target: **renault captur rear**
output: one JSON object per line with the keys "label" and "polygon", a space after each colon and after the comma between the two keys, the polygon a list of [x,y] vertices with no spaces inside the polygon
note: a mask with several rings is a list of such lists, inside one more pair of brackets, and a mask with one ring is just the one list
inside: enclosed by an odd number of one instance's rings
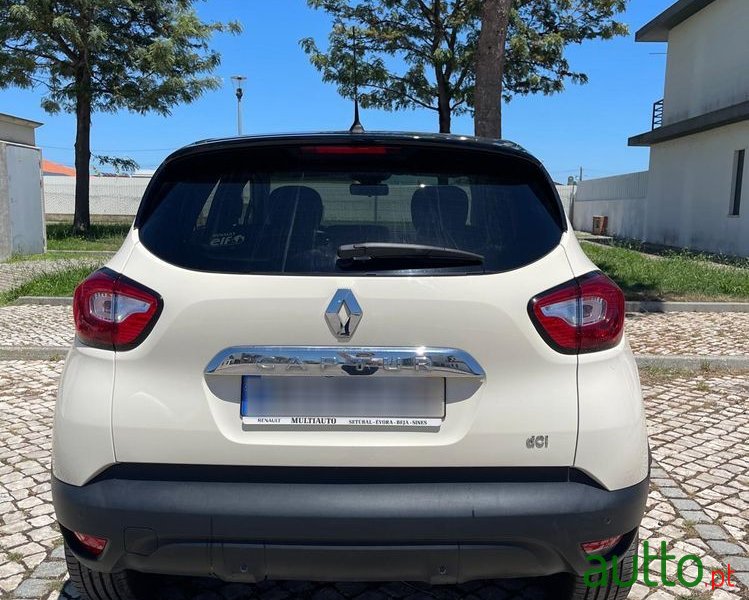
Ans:
{"label": "renault captur rear", "polygon": [[444,584],[487,578],[569,574],[569,593],[578,595],[589,552],[605,555],[610,565],[631,555],[648,488],[648,450],[637,370],[623,331],[623,293],[584,256],[570,228],[552,181],[537,160],[514,144],[453,136],[397,134],[321,134],[238,138],[199,143],[175,152],[157,171],[146,192],[132,230],[117,256],[77,288],[74,305],[77,336],[62,377],[55,422],[53,496],[74,580],[88,598],[133,597],[140,572],[201,575],[251,583],[265,579],[410,580]]}

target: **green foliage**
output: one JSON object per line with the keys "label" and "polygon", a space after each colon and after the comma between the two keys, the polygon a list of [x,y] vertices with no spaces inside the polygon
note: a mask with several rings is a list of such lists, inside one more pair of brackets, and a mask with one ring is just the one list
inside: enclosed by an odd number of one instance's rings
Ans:
{"label": "green foliage", "polygon": [[749,300],[749,269],[745,268],[725,266],[706,261],[687,253],[672,253],[662,256],[649,255],[626,248],[604,246],[582,242],[582,247],[591,260],[623,289],[628,300],[687,300],[698,301]]}
{"label": "green foliage", "polygon": [[563,91],[565,82],[584,84],[589,80],[586,74],[572,70],[564,54],[565,47],[571,44],[580,44],[585,41],[598,38],[607,39],[628,34],[628,26],[615,20],[615,16],[626,9],[626,0],[516,0],[511,17],[507,46],[503,88],[506,100],[510,100],[512,96],[538,93],[551,94]]}
{"label": "green foliage", "polygon": [[29,281],[0,294],[0,306],[10,303],[22,296],[49,296],[62,297],[72,296],[77,285],[82,281],[93,271],[100,267],[102,261],[91,260],[88,264],[77,264],[45,274],[38,275]]}
{"label": "green foliage", "polygon": [[132,159],[125,157],[117,157],[105,155],[94,155],[95,160],[102,166],[108,166],[114,169],[116,174],[126,174],[135,172],[139,167],[138,163]]}
{"label": "green foliage", "polygon": [[[0,0],[0,88],[11,86],[26,88],[42,85],[47,91],[40,104],[48,112],[76,112],[76,133],[75,152],[76,180],[74,224],[77,230],[83,232],[90,227],[89,203],[90,141],[91,113],[97,111],[114,112],[124,109],[138,113],[155,112],[167,116],[174,105],[192,102],[206,91],[219,87],[220,79],[211,75],[221,59],[208,45],[213,33],[219,31],[240,32],[239,23],[203,23],[193,9],[194,0]],[[131,167],[129,159],[114,159],[116,168]]]}
{"label": "green foliage", "polygon": [[209,75],[221,61],[218,53],[209,49],[208,43],[213,33],[218,31],[239,32],[238,23],[203,23],[192,8],[193,0],[0,0],[0,87],[15,86],[25,88],[43,84],[48,92],[42,100],[42,107],[51,113],[62,111],[74,112],[82,95],[90,98],[92,110],[112,112],[125,109],[140,113],[151,111],[166,115],[174,105],[193,101],[205,91],[219,87],[220,79]]}
{"label": "green foliage", "polygon": [[[321,73],[324,81],[336,84],[341,95],[352,99],[354,87],[351,34],[354,27],[360,41],[358,74],[362,106],[391,110],[425,108],[451,115],[461,114],[472,110],[475,75],[474,56],[480,28],[481,0],[307,0],[312,8],[324,10],[333,17],[333,27],[329,35],[327,49],[321,50],[313,38],[304,38],[300,43],[311,62]],[[609,38],[627,33],[627,27],[613,18],[626,8],[626,0],[515,0],[509,27],[503,83],[504,94],[507,101],[515,94],[554,93],[563,90],[565,82],[586,83],[586,74],[572,70],[563,53],[566,45],[596,38]]]}
{"label": "green foliage", "polygon": [[[449,107],[454,115],[467,111],[469,85],[472,72],[472,52],[477,34],[476,21],[472,9],[476,2],[463,0],[439,1],[428,7],[422,0],[364,0],[360,2],[349,2],[345,0],[307,0],[310,7],[327,11],[334,19],[327,52],[321,51],[312,38],[302,39],[301,45],[315,67],[321,71],[324,81],[336,83],[340,94],[353,98],[353,59],[351,40],[352,30],[355,26],[358,42],[358,78],[364,89],[360,97],[362,106],[384,108],[389,110],[419,107],[437,110],[435,100],[439,95],[437,78],[447,80],[451,92]],[[399,73],[385,58],[391,58],[403,63],[405,69]]]}
{"label": "green foliage", "polygon": [[85,234],[76,233],[70,223],[54,223],[46,226],[48,250],[55,251],[55,250],[114,251],[118,250],[122,244],[130,228],[130,224],[93,224]]}

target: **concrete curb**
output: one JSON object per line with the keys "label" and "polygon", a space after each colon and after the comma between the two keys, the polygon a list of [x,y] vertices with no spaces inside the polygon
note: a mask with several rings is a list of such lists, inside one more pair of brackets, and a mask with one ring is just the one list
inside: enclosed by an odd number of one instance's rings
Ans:
{"label": "concrete curb", "polygon": [[721,313],[740,313],[749,312],[749,303],[737,302],[672,302],[650,301],[626,301],[625,306],[626,312],[637,313],[653,313],[686,312]]}
{"label": "concrete curb", "polygon": [[37,296],[21,296],[11,303],[13,305],[42,305],[65,306],[72,306],[73,298],[71,297],[59,297]]}
{"label": "concrete curb", "polygon": [[749,370],[749,355],[745,356],[725,356],[717,355],[695,356],[665,355],[635,355],[636,363],[640,367],[675,369],[694,371],[711,370]]}
{"label": "concrete curb", "polygon": [[[627,313],[657,313],[680,312],[727,313],[742,313],[749,312],[749,303],[733,302],[689,302],[629,301],[624,304]],[[16,305],[51,305],[68,306],[72,305],[72,297],[21,296],[11,304]]]}
{"label": "concrete curb", "polygon": [[17,360],[64,360],[69,350],[69,347],[40,347],[36,346],[26,347],[0,346],[0,361]]}

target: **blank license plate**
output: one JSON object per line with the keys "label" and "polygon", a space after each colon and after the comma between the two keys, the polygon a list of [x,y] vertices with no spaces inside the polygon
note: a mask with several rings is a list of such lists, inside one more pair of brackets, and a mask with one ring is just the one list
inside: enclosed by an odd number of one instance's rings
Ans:
{"label": "blank license plate", "polygon": [[240,415],[244,424],[259,426],[399,428],[432,428],[441,426],[445,413],[445,379],[437,377],[410,377],[370,378],[365,376],[339,377],[280,377],[279,376],[242,376]]}

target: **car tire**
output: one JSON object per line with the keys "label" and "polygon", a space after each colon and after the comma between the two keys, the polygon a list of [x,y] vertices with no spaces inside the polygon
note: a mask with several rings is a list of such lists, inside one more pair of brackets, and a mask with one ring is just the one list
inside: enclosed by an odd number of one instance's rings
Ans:
{"label": "car tire", "polygon": [[70,578],[83,600],[140,600],[145,597],[141,594],[141,574],[133,571],[125,571],[114,573],[103,573],[91,570],[80,562],[65,543],[65,557]]}
{"label": "car tire", "polygon": [[[613,584],[612,569],[608,570],[607,584],[597,587],[590,587],[586,584],[584,576],[575,576],[572,583],[572,589],[569,596],[569,600],[625,600],[629,594],[632,586],[620,586]],[[635,558],[638,547],[638,536],[635,535],[630,545],[618,563],[618,576],[620,581],[626,582],[630,580],[635,566]],[[590,580],[595,581],[599,580],[600,576],[591,575]]]}

